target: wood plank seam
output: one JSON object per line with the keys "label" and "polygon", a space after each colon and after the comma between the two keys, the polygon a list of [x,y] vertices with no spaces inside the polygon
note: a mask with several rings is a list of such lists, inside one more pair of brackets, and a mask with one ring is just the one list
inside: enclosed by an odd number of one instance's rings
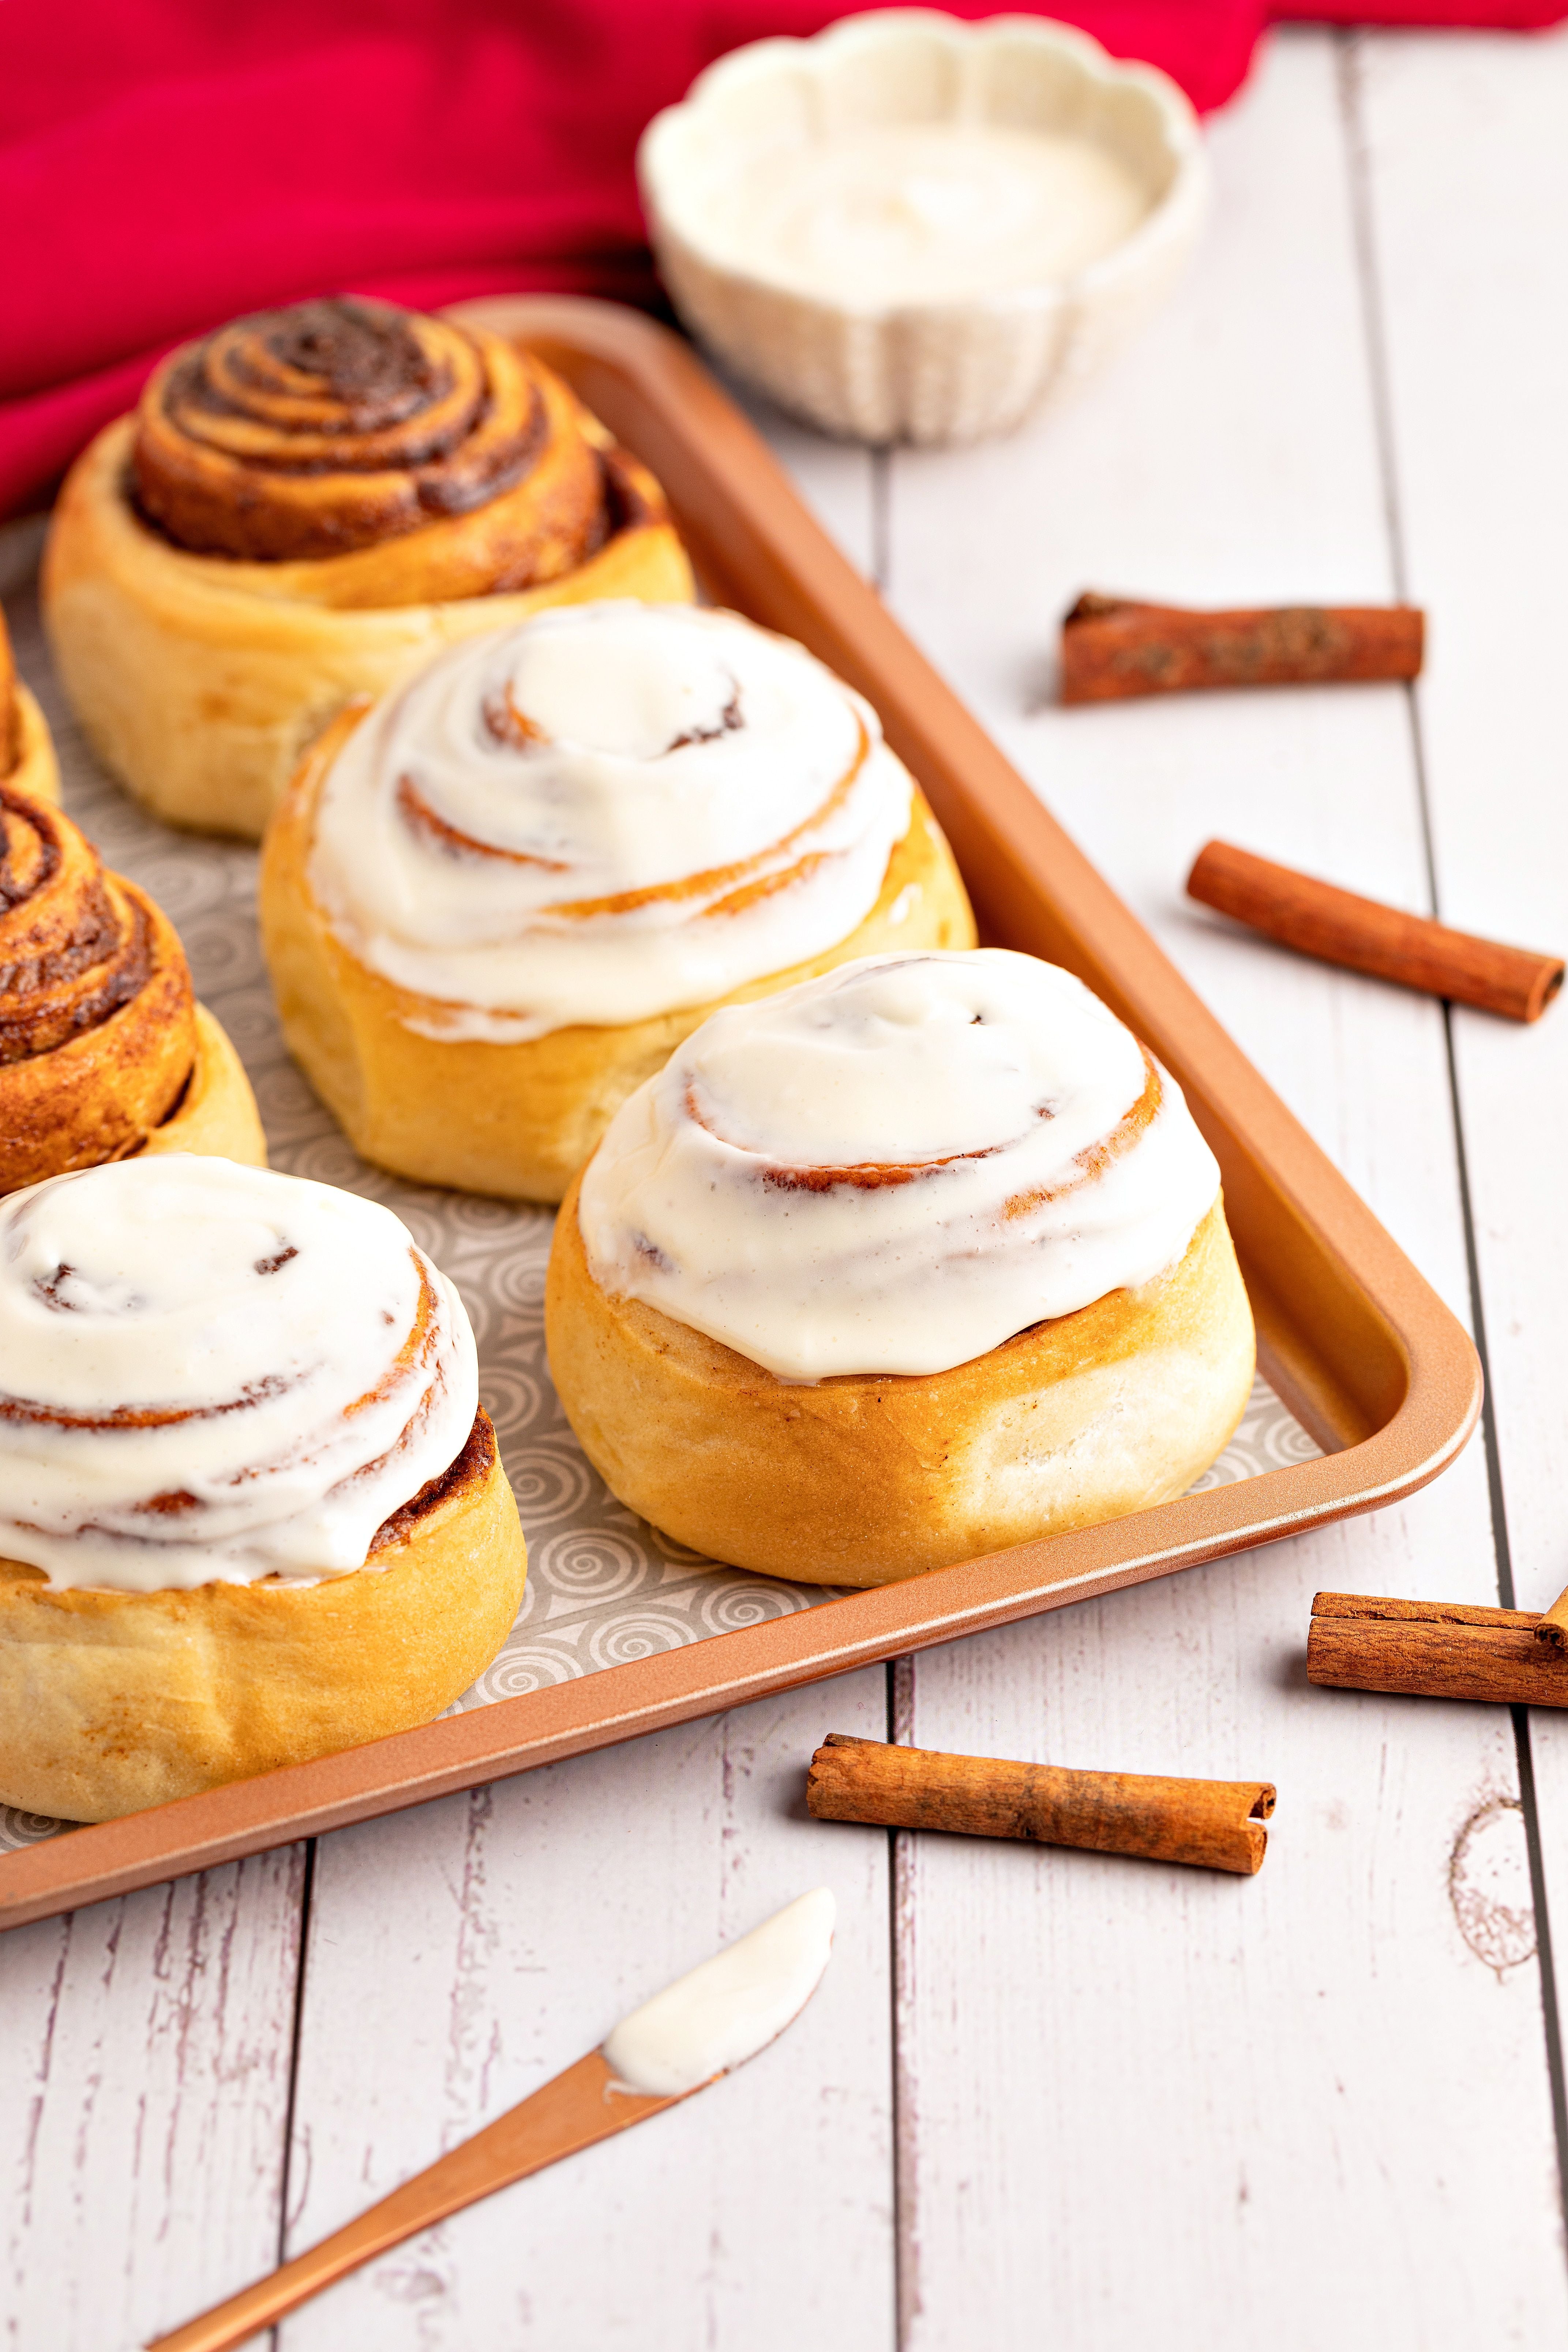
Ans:
{"label": "wood plank seam", "polygon": [[[1344,140],[1364,338],[1394,593],[1402,603],[1412,595],[1394,444],[1394,420],[1362,68],[1365,36],[1352,29],[1335,32],[1336,78]],[[1483,1294],[1452,1004],[1441,1005],[1468,1291],[1471,1332],[1484,1373],[1480,1428],[1486,1465],[1500,1606],[1515,1608],[1515,1588]],[[1536,1930],[1536,1954],[1563,2218],[1568,2228],[1568,2077],[1562,2024],[1563,2004],[1554,1958],[1528,1709],[1510,1708]],[[1443,920],[1427,757],[1416,685],[1404,686],[1431,915]]]}
{"label": "wood plank seam", "polygon": [[[889,1898],[892,2022],[893,2231],[896,2343],[899,2352],[910,2345],[921,2306],[920,2286],[918,2093],[912,2032],[915,2000],[916,1929],[913,1839],[908,1831],[889,1830]],[[913,1745],[917,1661],[912,1655],[891,1660],[887,1664],[888,1738],[893,1745]]]}

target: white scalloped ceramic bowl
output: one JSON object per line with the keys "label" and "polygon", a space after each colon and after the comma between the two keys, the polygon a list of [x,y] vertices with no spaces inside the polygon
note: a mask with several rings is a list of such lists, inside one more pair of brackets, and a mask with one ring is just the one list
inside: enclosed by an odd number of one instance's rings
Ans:
{"label": "white scalloped ceramic bowl", "polygon": [[[654,118],[638,147],[638,177],[656,254],[673,302],[687,325],[738,373],[829,434],[868,441],[965,442],[1005,432],[1084,380],[1126,341],[1175,281],[1194,243],[1205,210],[1209,175],[1199,125],[1186,97],[1154,68],[1119,64],[1084,33],[1036,17],[1003,16],[971,25],[930,10],[898,10],[848,18],[812,39],[773,38],[742,47],[703,72],[682,102]],[[1102,142],[1147,194],[1147,211],[1124,240],[1077,274],[976,298],[884,307],[846,303],[769,278],[737,245],[724,195],[741,163],[764,150],[805,146],[844,128],[947,121],[1072,134]]]}

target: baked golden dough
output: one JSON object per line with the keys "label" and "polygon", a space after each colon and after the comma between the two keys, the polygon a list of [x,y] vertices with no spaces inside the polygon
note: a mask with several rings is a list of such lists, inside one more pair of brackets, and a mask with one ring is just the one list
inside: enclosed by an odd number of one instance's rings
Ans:
{"label": "baked golden dough", "polygon": [[47,725],[37,701],[19,678],[14,684],[13,699],[15,759],[10,772],[3,780],[34,796],[58,804],[59,779],[57,757]]}
{"label": "baked golden dough", "polygon": [[658,486],[543,365],[500,338],[378,303],[311,303],[244,320],[173,355],[150,380],[138,414],[106,427],[70,470],[56,509],[42,571],[45,616],[64,682],[100,758],[157,814],[176,824],[257,838],[309,741],[353,694],[382,694],[451,641],[518,620],[542,606],[610,597],[689,602],[693,578]]}
{"label": "baked golden dough", "polygon": [[185,1152],[228,1159],[248,1166],[264,1167],[268,1164],[266,1140],[249,1079],[231,1039],[209,1010],[199,1002],[195,1005],[195,1051],[188,1085],[165,1119],[150,1131],[138,1148],[142,1154]]}
{"label": "baked golden dough", "polygon": [[558,1215],[546,1286],[546,1339],[552,1380],[579,1442],[616,1497],[682,1544],[732,1565],[814,1584],[871,1586],[1146,1508],[1182,1494],[1218,1454],[1241,1417],[1254,1376],[1254,1327],[1220,1201],[1208,1212],[1180,1262],[1155,1280],[1027,1329],[978,1358],[933,1375],[840,1375],[812,1385],[793,1384],[642,1301],[608,1297],[593,1276],[580,1233],[574,1183]]}
{"label": "baked golden dough", "polygon": [[265,1143],[248,1081],[220,1024],[194,1001],[185,957],[171,924],[151,898],[102,866],[97,853],[62,811],[6,782],[0,784],[0,1193],[142,1150],[192,1150],[265,1165]]}
{"label": "baked golden dough", "polygon": [[[308,875],[316,803],[331,761],[363,711],[343,712],[309,753],[267,834],[258,903],[264,949],[289,1047],[363,1156],[416,1181],[509,1197],[556,1202],[622,1103],[717,1006],[707,1003],[618,1027],[569,1026],[526,1042],[505,1044],[431,1039],[406,1026],[405,1015],[430,1017],[430,1001],[398,987],[363,965],[332,931],[310,888]],[[838,945],[807,962],[742,987],[723,1003],[758,998],[860,956],[894,948],[972,948],[976,933],[963,887],[945,840],[917,791],[908,831],[893,850],[877,901],[859,927]]]}
{"label": "baked golden dough", "polygon": [[92,1588],[51,1591],[42,1570],[0,1559],[0,1801],[67,1821],[103,1821],[253,1774],[372,1740],[433,1719],[472,1682],[502,1645],[521,1603],[527,1568],[523,1537],[488,1417],[481,1410],[458,1460],[383,1526],[371,1550],[375,1566],[308,1585],[272,1580],[145,1592]]}
{"label": "baked golden dough", "polygon": [[58,771],[50,733],[38,704],[16,674],[5,618],[0,612],[0,781],[52,802],[59,801]]}

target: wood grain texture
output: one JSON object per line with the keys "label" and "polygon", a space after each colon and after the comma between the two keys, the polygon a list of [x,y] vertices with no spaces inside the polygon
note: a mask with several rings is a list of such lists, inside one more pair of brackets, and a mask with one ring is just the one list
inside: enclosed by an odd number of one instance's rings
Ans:
{"label": "wood grain texture", "polygon": [[[1525,2344],[1568,2323],[1523,1826],[1507,1717],[1309,1690],[1301,1657],[1311,1592],[1327,1584],[1497,1600],[1483,1456],[1474,1448],[1429,1496],[1363,1524],[915,1661],[910,1737],[920,1744],[1236,1777],[1262,1760],[1285,1793],[1269,1865],[1253,1888],[1194,1873],[976,1841],[908,1839],[900,1930],[900,2230],[906,2352],[1038,2335],[1085,2352],[1156,2342],[1167,2352],[1317,2352],[1324,2343],[1458,2352],[1477,2339]],[[1037,661],[1038,625],[1086,578],[1133,579],[1178,602],[1389,601],[1395,593],[1356,266],[1349,163],[1331,37],[1277,33],[1244,101],[1214,126],[1216,223],[1189,289],[1102,394],[1040,436],[958,457],[898,456],[891,509],[891,601],[1246,1046],[1461,1313],[1468,1287],[1441,1013],[1435,1005],[1291,957],[1183,911],[1179,886],[1199,844],[1224,831],[1304,868],[1331,871],[1350,841],[1367,888],[1427,910],[1419,800],[1404,690],[1174,698],[1063,713]],[[1136,2216],[1135,2261],[1110,2225]],[[1433,2069],[1434,2037],[1457,2063]]]}
{"label": "wood grain texture", "polygon": [[351,2272],[479,2200],[668,2109],[673,2098],[637,2094],[616,2081],[601,2050],[595,2050],[556,2075],[326,2238],[300,2252],[267,2276],[155,2340],[146,2352],[230,2352]]}
{"label": "wood grain texture", "polygon": [[5,2215],[5,2276],[0,2284],[0,2340],[13,2352],[87,2352],[140,2345],[167,2314],[216,2298],[235,2280],[268,2268],[277,2258],[298,1954],[302,1854],[296,1847],[22,1930],[0,1943],[0,2200]]}
{"label": "wood grain texture", "polygon": [[[816,2341],[886,2344],[893,2326],[886,1835],[825,1830],[804,1814],[800,1765],[820,1719],[821,1696],[806,1693],[533,1774],[322,1842],[314,1894],[296,2102],[288,2252],[312,2242],[551,2075],[641,2000],[813,1885],[830,1884],[840,1906],[833,1960],[820,1990],[779,2047],[657,2123],[509,2190],[388,2254],[283,2323],[279,2352],[555,2352],[560,2346],[731,2344],[777,2352]],[[847,1718],[868,1734],[885,1730],[885,1677],[879,1670],[836,1685]]]}
{"label": "wood grain texture", "polygon": [[1536,1021],[1563,986],[1563,959],[1486,940],[1356,894],[1225,842],[1210,840],[1200,852],[1186,879],[1187,896],[1306,954],[1410,988],[1526,1023]]}
{"label": "wood grain texture", "polygon": [[1009,1839],[1255,1874],[1263,1860],[1277,1792],[1270,1783],[1221,1781],[1063,1768],[1010,1759],[942,1752],[829,1733],[807,1771],[807,1807],[815,1819]]}
{"label": "wood grain texture", "polygon": [[[1547,940],[1568,935],[1568,803],[1561,791],[1562,704],[1553,551],[1568,530],[1568,472],[1560,460],[1560,422],[1568,400],[1568,320],[1561,299],[1561,223],[1568,207],[1568,152],[1557,130],[1568,103],[1568,32],[1533,38],[1369,39],[1359,47],[1357,78],[1384,341],[1391,437],[1397,455],[1405,588],[1443,615],[1418,696],[1440,914],[1467,929]],[[1513,1600],[1544,1609],[1568,1580],[1568,1540],[1560,1475],[1564,1410],[1563,1334],[1568,1320],[1568,1255],[1560,1243],[1563,1160],[1568,1139],[1568,1035],[1555,1017],[1523,1034],[1457,1012],[1454,1033]],[[1546,1713],[1529,1719],[1541,1819],[1541,1862],[1561,1950],[1568,1931],[1568,1721]]]}

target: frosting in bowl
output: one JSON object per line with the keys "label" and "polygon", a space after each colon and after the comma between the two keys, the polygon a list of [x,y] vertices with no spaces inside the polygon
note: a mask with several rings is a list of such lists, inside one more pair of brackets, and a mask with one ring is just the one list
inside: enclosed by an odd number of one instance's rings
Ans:
{"label": "frosting in bowl", "polygon": [[620,1109],[582,1180],[578,1217],[591,1270],[603,1290],[640,1299],[789,1380],[811,1381],[839,1373],[935,1373],[977,1357],[1028,1327],[1152,1279],[1180,1258],[1219,1192],[1219,1171],[1176,1086],[1111,1013],[1072,974],[1022,954],[990,950],[865,958],[762,1001],[716,1012]]}
{"label": "frosting in bowl", "polygon": [[715,251],[772,284],[867,310],[968,300],[1006,290],[1047,288],[1104,257],[1131,235],[1150,210],[1151,193],[1118,152],[1099,140],[1063,131],[1015,128],[995,122],[859,123],[826,131],[805,143],[766,142],[737,158],[712,206],[707,235]]}
{"label": "frosting in bowl", "polygon": [[333,929],[363,963],[413,998],[399,1009],[406,1025],[431,1036],[511,1043],[574,1024],[620,1025],[709,1001],[826,950],[853,932],[877,902],[891,851],[910,825],[911,786],[869,707],[803,648],[726,612],[615,602],[562,609],[455,647],[368,715],[340,751],[321,789],[308,880]]}
{"label": "frosting in bowl", "polygon": [[334,1188],[216,1158],[173,1154],[55,1177],[0,1202],[0,1554],[46,1570],[52,1584],[148,1591],[282,1576],[316,1578],[361,1569],[380,1524],[458,1458],[478,1412],[477,1359],[471,1328],[458,1295],[387,1208]]}

